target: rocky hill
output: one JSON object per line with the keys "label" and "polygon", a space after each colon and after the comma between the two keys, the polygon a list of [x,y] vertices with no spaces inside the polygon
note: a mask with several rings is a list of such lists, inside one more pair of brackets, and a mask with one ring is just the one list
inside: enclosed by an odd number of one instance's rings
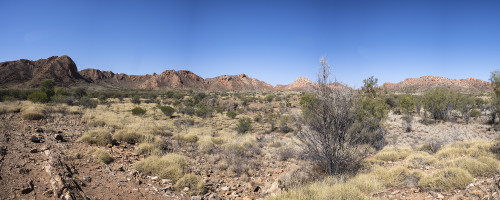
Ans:
{"label": "rocky hill", "polygon": [[0,63],[0,85],[3,87],[10,87],[14,86],[19,87],[36,87],[42,80],[51,78],[55,80],[58,85],[62,85],[69,86],[78,84],[87,83],[88,81],[79,74],[76,65],[70,57],[64,55],[60,57],[56,56],[50,57],[46,59],[41,59],[33,61],[23,59],[15,61],[9,61]]}
{"label": "rocky hill", "polygon": [[[250,77],[245,74],[235,75],[223,75],[213,78],[203,78],[190,71],[182,70],[178,71],[172,70],[166,70],[159,74],[154,73],[145,75],[130,75],[108,71],[103,71],[96,69],[86,69],[78,71],[76,65],[70,57],[64,55],[59,57],[55,56],[44,59],[33,61],[23,59],[15,61],[9,61],[0,63],[0,88],[36,88],[43,79],[54,79],[59,86],[74,87],[95,87],[123,89],[158,90],[172,89],[179,90],[187,90],[232,91],[293,91],[312,92],[317,84],[304,77],[300,77],[290,84],[273,86],[265,82]],[[420,92],[433,87],[445,87],[450,88],[456,91],[478,93],[491,92],[491,83],[474,78],[460,79],[452,79],[434,76],[424,76],[419,78],[410,78],[398,83],[385,83],[381,86],[392,92],[403,92],[409,89],[415,92]],[[335,82],[331,87],[345,86]]]}
{"label": "rocky hill", "polygon": [[471,78],[463,79],[451,79],[443,77],[435,76],[423,76],[419,78],[408,78],[401,82],[397,83],[385,83],[381,86],[392,92],[404,92],[404,90],[410,90],[416,92],[421,92],[431,88],[438,87],[444,87],[449,88],[455,91],[462,92],[482,93],[486,92],[487,93],[492,91],[491,83],[478,79]]}

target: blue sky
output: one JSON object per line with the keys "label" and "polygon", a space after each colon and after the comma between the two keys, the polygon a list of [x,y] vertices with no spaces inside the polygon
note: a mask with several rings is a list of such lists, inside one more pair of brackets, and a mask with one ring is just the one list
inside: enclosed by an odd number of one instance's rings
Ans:
{"label": "blue sky", "polygon": [[490,72],[500,68],[500,1],[420,0],[368,0],[364,1],[274,0],[263,1],[255,0],[239,1],[235,0],[159,1],[12,1],[0,0],[0,61],[46,58],[55,55],[69,55],[76,63],[79,69],[92,68],[130,74],[145,74],[160,73],[166,69],[189,70],[205,78],[243,73],[271,84],[289,84],[301,75],[315,81],[321,56],[326,56],[332,67],[336,80],[358,88],[364,79],[373,75],[379,79],[379,84],[386,82],[399,82],[406,78],[433,75],[455,78],[473,77],[488,80]]}

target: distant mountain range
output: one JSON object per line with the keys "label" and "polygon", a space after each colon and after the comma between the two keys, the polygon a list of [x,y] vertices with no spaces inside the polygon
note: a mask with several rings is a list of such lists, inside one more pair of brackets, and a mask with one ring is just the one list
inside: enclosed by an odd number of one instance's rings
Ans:
{"label": "distant mountain range", "polygon": [[[78,71],[75,63],[70,56],[53,56],[46,59],[41,59],[34,61],[23,59],[15,61],[9,61],[0,63],[0,88],[4,89],[9,88],[36,88],[43,79],[54,79],[57,85],[67,87],[88,87],[104,89],[128,89],[151,90],[186,90],[190,89],[197,90],[220,91],[303,91],[305,92],[312,91],[317,84],[306,78],[300,77],[290,84],[273,86],[267,83],[243,74],[237,75],[224,75],[213,78],[203,78],[190,71],[182,70],[178,71],[172,70],[166,70],[159,74],[154,73],[151,75],[130,75],[108,71],[103,71],[96,69],[86,69]],[[468,92],[491,92],[491,86],[489,82],[471,78],[463,79],[450,79],[442,77],[430,76],[426,76],[418,78],[410,78],[398,83],[384,83],[382,87],[386,88],[388,91],[397,92],[410,89],[417,92],[434,87],[447,87],[457,91]],[[346,87],[338,83],[330,85],[333,87]]]}

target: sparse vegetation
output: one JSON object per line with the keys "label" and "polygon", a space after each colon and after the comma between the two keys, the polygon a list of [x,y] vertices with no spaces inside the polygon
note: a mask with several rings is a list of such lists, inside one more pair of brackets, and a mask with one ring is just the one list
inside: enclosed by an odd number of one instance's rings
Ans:
{"label": "sparse vegetation", "polygon": [[111,163],[113,160],[113,159],[109,154],[109,153],[104,150],[97,148],[91,148],[87,153],[95,160],[102,163],[107,164]]}
{"label": "sparse vegetation", "polygon": [[148,157],[141,161],[137,162],[134,166],[135,169],[145,174],[158,176],[161,178],[165,178],[170,179],[174,181],[178,180],[184,176],[184,169],[187,164],[184,157],[177,154],[171,153],[165,155],[161,157],[154,155]]}
{"label": "sparse vegetation", "polygon": [[193,174],[185,174],[182,178],[177,181],[175,185],[174,184],[175,189],[180,191],[187,187],[188,188],[189,188],[188,194],[192,195],[196,195],[203,194],[206,192],[205,186],[203,181],[200,177]]}
{"label": "sparse vegetation", "polygon": [[108,144],[111,144],[111,135],[108,130],[104,129],[98,129],[94,130],[91,130],[87,132],[82,136],[77,140],[88,144],[95,144],[100,146],[104,146]]}

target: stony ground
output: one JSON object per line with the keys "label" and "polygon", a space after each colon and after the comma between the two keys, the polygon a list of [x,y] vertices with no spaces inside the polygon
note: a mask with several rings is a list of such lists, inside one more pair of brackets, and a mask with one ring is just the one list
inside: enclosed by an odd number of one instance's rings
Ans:
{"label": "stony ground", "polygon": [[[172,181],[143,175],[133,169],[133,164],[145,157],[134,153],[134,145],[126,144],[118,144],[100,148],[109,152],[114,161],[107,165],[95,161],[85,153],[94,147],[75,141],[89,129],[80,114],[54,113],[42,120],[34,121],[21,119],[21,113],[8,113],[0,115],[1,128],[0,141],[0,192],[0,199],[52,199],[56,198],[77,199],[258,199],[278,193],[285,177],[295,169],[305,167],[300,159],[280,160],[274,156],[276,148],[265,145],[261,145],[262,153],[253,165],[253,176],[233,176],[213,165],[213,157],[209,154],[198,155],[195,146],[185,146],[178,153],[190,158],[188,167],[190,172],[203,177],[209,192],[202,196],[189,196],[186,191],[174,191]],[[498,138],[499,134],[479,121],[473,121],[471,125],[444,123],[427,126],[414,121],[414,131],[407,133],[401,123],[400,116],[390,115],[388,137],[394,139],[390,145],[422,144],[429,138],[438,138],[445,142],[475,139],[489,139]],[[500,176],[498,172],[494,177],[478,177],[467,189],[448,192],[427,191],[416,188],[390,188],[372,195],[385,199],[499,199]],[[264,134],[256,133],[256,138],[263,144],[274,138],[288,139],[284,134],[278,133]],[[386,163],[387,168],[398,163]],[[427,137],[428,133],[434,137]]]}

